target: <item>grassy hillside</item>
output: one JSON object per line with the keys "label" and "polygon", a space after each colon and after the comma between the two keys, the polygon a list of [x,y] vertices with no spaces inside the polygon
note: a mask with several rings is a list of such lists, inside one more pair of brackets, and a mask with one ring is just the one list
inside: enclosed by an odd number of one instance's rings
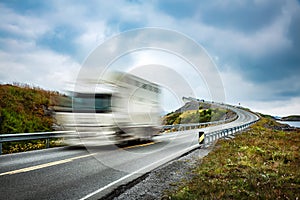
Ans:
{"label": "grassy hillside", "polygon": [[215,107],[213,107],[209,104],[201,102],[192,101],[187,103],[181,108],[164,116],[163,120],[163,124],[166,125],[182,124],[195,123],[200,123],[214,121],[224,120],[232,117],[235,115],[232,111]]}
{"label": "grassy hillside", "polygon": [[0,134],[26,132],[48,131],[52,131],[53,120],[49,107],[55,104],[55,99],[59,94],[55,92],[46,91],[39,88],[33,88],[26,85],[0,85]]}
{"label": "grassy hillside", "polygon": [[174,194],[169,194],[170,199],[299,199],[300,195],[300,136],[300,129],[292,131],[284,131],[280,130],[282,125],[271,119],[264,118],[249,129],[241,134],[237,135],[235,139],[231,140],[219,140],[216,145],[215,149],[206,157],[202,160],[199,160],[199,166],[193,170],[195,177],[190,181],[181,183],[179,190]]}
{"label": "grassy hillside", "polygon": [[[31,87],[28,85],[13,84],[15,85],[0,85],[0,134],[23,133],[51,131],[53,130],[52,128],[54,121],[50,107],[57,104],[57,100],[60,95],[58,92],[47,91],[40,88],[35,87]],[[22,151],[28,151],[26,150],[45,148],[45,141],[41,140],[34,140],[36,141],[22,142],[8,142],[3,144],[3,153],[10,153]]]}

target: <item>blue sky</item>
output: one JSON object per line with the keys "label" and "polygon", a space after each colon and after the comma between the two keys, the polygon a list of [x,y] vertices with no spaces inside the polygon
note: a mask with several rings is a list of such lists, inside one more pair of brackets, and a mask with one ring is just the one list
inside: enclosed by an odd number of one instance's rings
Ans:
{"label": "blue sky", "polygon": [[191,38],[204,47],[216,64],[223,82],[227,102],[234,104],[240,103],[256,111],[276,115],[300,114],[300,19],[300,3],[296,0],[218,0],[212,1],[184,0],[142,1],[137,0],[125,1],[63,1],[55,0],[49,1],[27,0],[21,1],[7,0],[0,0],[0,82],[4,83],[21,82],[37,85],[47,89],[60,90],[66,82],[74,80],[78,73],[83,62],[96,47],[113,36],[122,32],[136,28],[151,27],[158,27],[174,30],[182,33]]}

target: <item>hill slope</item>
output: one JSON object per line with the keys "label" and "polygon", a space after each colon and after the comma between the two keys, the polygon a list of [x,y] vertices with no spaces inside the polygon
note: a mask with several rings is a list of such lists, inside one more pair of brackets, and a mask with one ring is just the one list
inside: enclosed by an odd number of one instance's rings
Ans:
{"label": "hill slope", "polygon": [[0,134],[17,133],[35,132],[42,131],[52,131],[53,119],[49,107],[57,103],[55,97],[59,96],[59,92],[53,92],[44,90],[40,88],[32,87],[28,85],[0,85]]}
{"label": "hill slope", "polygon": [[281,118],[281,121],[300,121],[300,115],[293,115],[289,116]]}
{"label": "hill slope", "polygon": [[300,129],[296,129],[285,131],[279,129],[285,129],[285,125],[280,124],[269,118],[263,117],[261,120],[250,128],[235,136],[234,140],[219,140],[216,144],[215,149],[207,156],[203,159],[198,161],[198,165],[192,170],[194,177],[190,180],[172,184],[178,186],[177,192],[168,192],[166,199],[299,199],[300,195],[300,158],[299,154],[300,138]]}
{"label": "hill slope", "polygon": [[191,101],[189,102],[188,102],[183,106],[175,111],[168,114],[163,118],[163,124],[166,125],[181,124],[196,123],[200,123],[214,121],[225,120],[231,118],[235,116],[235,114],[233,111],[221,108],[215,107],[214,107],[210,104],[202,102],[195,101]]}

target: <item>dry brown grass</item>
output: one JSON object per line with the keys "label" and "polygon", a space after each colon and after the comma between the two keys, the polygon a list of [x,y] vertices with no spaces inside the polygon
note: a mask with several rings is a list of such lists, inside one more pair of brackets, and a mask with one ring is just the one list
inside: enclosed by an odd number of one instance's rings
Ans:
{"label": "dry brown grass", "polygon": [[259,122],[254,125],[248,130],[239,135],[234,140],[219,140],[215,149],[209,155],[199,162],[199,167],[194,170],[195,176],[193,180],[189,182],[184,182],[176,194],[169,194],[170,199],[299,199],[300,195],[300,158],[299,154],[300,138],[300,130],[290,131],[282,131],[274,130],[281,126],[276,122],[270,119],[262,118]]}

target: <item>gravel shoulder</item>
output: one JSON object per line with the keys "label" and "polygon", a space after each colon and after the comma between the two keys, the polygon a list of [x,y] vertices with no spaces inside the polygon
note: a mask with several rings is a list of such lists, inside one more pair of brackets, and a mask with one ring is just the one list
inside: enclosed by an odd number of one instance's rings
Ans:
{"label": "gravel shoulder", "polygon": [[179,187],[179,183],[183,180],[190,180],[193,176],[192,169],[199,165],[199,162],[201,162],[201,158],[205,157],[212,149],[213,145],[209,147],[201,149],[197,149],[190,152],[177,159],[170,162],[145,175],[135,182],[123,187],[119,189],[109,196],[105,197],[105,199],[124,200],[129,200],[144,199],[148,200],[155,199],[163,199],[166,191],[170,192],[174,191]]}

